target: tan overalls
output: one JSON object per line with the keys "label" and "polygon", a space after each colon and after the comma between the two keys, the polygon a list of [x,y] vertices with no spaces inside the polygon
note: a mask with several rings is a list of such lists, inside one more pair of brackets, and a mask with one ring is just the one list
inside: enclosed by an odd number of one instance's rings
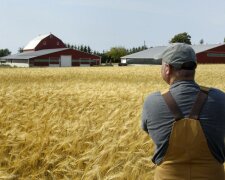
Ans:
{"label": "tan overalls", "polygon": [[163,94],[162,95],[166,102],[175,119],[169,141],[169,145],[165,155],[161,164],[156,167],[155,175],[154,179],[157,180],[224,180],[224,169],[223,164],[220,164],[212,155],[208,147],[207,142],[198,118],[202,107],[207,97],[208,90],[202,90],[198,93],[196,101],[193,106],[190,114],[188,118],[184,118],[182,113],[176,103],[169,91]]}

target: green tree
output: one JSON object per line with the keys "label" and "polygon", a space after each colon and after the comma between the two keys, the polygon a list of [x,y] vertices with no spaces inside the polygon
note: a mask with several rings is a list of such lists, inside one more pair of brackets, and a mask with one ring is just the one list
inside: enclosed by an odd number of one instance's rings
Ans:
{"label": "green tree", "polygon": [[87,49],[87,46],[85,44],[83,51],[85,52],[89,51]]}
{"label": "green tree", "polygon": [[7,49],[0,49],[0,57],[3,57],[11,54],[11,52]]}
{"label": "green tree", "polygon": [[103,53],[97,53],[99,52],[93,53],[99,56],[101,56],[101,61],[102,63],[106,63],[111,62],[111,57],[107,56],[109,55],[103,51]]}
{"label": "green tree", "polygon": [[90,46],[87,47],[87,52],[90,53],[92,52]]}
{"label": "green tree", "polygon": [[169,42],[172,43],[178,43],[176,42],[182,43],[191,44],[191,37],[188,33],[184,32],[185,33],[180,33],[174,36]]}
{"label": "green tree", "polygon": [[199,42],[201,45],[204,44],[204,40],[202,38]]}
{"label": "green tree", "polygon": [[123,47],[112,47],[107,53],[108,56],[111,57],[112,61],[115,63],[119,63],[120,61],[120,57],[127,55],[127,50]]}
{"label": "green tree", "polygon": [[68,43],[63,44],[67,47],[65,48],[71,48],[71,45]]}
{"label": "green tree", "polygon": [[224,44],[225,42],[225,37],[224,39]]}
{"label": "green tree", "polygon": [[84,51],[84,46],[82,44],[80,47],[80,51]]}
{"label": "green tree", "polygon": [[23,48],[21,47],[19,47],[18,52],[21,53],[23,52]]}

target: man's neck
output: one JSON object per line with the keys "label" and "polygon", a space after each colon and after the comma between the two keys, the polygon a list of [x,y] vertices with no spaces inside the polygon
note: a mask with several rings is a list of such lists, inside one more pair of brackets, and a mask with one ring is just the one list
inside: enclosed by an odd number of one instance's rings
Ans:
{"label": "man's neck", "polygon": [[179,81],[194,81],[194,78],[190,77],[192,78],[171,78],[169,84],[170,85],[172,85],[174,82]]}

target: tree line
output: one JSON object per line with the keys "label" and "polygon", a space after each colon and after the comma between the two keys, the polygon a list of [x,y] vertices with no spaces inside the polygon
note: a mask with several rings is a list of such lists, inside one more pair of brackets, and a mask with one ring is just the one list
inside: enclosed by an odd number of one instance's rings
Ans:
{"label": "tree line", "polygon": [[128,49],[125,48],[121,46],[117,47],[112,47],[109,51],[105,51],[101,52],[94,50],[91,49],[90,46],[86,45],[74,45],[67,43],[64,45],[68,48],[74,49],[77,50],[91,54],[95,54],[96,55],[101,56],[101,62],[104,63],[110,63],[108,64],[115,63],[119,63],[120,61],[120,57],[134,53],[144,50],[148,48],[146,45],[135,47]]}
{"label": "tree line", "polygon": [[90,46],[82,45],[71,45],[70,43],[66,43],[65,45],[68,49],[69,48],[77,50],[88,53],[92,53],[92,48],[91,50]]}

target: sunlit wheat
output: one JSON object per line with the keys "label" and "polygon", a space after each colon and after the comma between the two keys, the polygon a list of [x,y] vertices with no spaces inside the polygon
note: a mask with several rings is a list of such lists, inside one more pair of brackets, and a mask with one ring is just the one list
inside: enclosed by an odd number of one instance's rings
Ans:
{"label": "sunlit wheat", "polygon": [[[109,67],[103,68],[99,67],[87,68],[26,68],[0,69],[0,179],[83,179],[87,180],[94,179],[105,179],[109,180],[122,179],[137,180],[152,179],[154,171],[154,166],[150,159],[154,150],[154,146],[148,135],[141,130],[140,123],[142,105],[146,96],[153,91],[163,90],[169,87],[161,79],[159,66],[146,66],[144,67]],[[206,86],[213,86],[221,89],[225,91],[224,77],[225,73],[225,65],[200,65],[197,71],[197,82]]]}

